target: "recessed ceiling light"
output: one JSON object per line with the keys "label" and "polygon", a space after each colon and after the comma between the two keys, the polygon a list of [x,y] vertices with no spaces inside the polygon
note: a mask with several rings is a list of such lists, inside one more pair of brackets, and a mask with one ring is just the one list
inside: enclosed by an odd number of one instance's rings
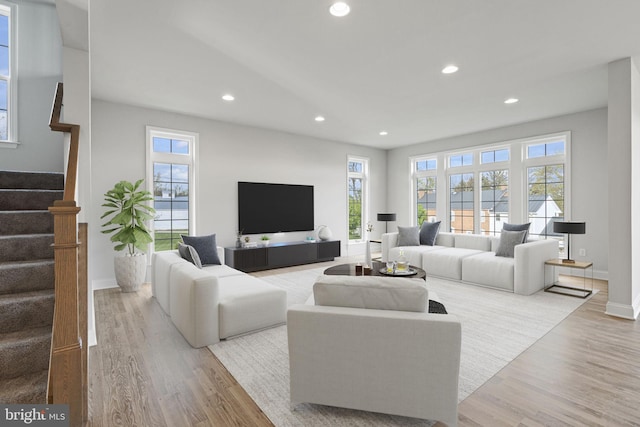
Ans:
{"label": "recessed ceiling light", "polygon": [[236,98],[232,95],[230,94],[226,94],[222,96],[222,99],[226,101],[232,101]]}
{"label": "recessed ceiling light", "polygon": [[321,122],[325,121],[325,118],[322,116],[316,116],[315,119],[316,122]]}
{"label": "recessed ceiling light", "polygon": [[379,135],[384,136],[388,135],[388,132],[386,131],[381,131],[380,130]]}
{"label": "recessed ceiling light", "polygon": [[520,100],[516,98],[509,98],[504,101],[505,104],[513,104],[518,102]]}
{"label": "recessed ceiling light", "polygon": [[343,17],[350,13],[350,8],[348,4],[344,2],[335,2],[330,8],[330,13],[334,16],[339,17]]}
{"label": "recessed ceiling light", "polygon": [[442,73],[445,74],[451,74],[457,72],[459,68],[457,66],[453,65],[448,65],[442,69]]}

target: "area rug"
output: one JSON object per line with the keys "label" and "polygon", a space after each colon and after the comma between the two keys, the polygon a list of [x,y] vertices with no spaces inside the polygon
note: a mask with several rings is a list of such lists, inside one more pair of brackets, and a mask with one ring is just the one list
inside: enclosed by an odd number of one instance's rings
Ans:
{"label": "area rug", "polygon": [[[459,401],[463,400],[516,357],[548,332],[586,300],[541,291],[531,296],[524,296],[461,283],[428,277],[427,284],[430,291],[436,292],[449,313],[458,316],[462,325],[462,342],[459,387]],[[431,421],[316,405],[300,404],[292,411],[289,404],[289,368],[286,325],[224,341],[209,347],[212,351],[276,426],[431,426]],[[288,305],[304,303],[311,294],[314,281],[324,271],[322,267],[307,270],[267,276],[261,279],[286,290],[288,295]]]}

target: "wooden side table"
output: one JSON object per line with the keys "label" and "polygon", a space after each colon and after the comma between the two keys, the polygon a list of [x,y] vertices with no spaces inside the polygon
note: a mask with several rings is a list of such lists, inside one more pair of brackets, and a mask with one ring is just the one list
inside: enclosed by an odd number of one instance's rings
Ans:
{"label": "wooden side table", "polygon": [[[593,262],[585,262],[577,261],[574,263],[565,263],[560,259],[553,259],[545,261],[545,286],[546,284],[546,266],[551,266],[552,270],[552,277],[554,281],[551,286],[545,287],[544,291],[582,298],[586,298],[593,293]],[[583,272],[583,288],[581,288],[570,286],[562,285],[555,281],[555,267],[562,267],[574,269],[581,269]],[[587,270],[591,269],[591,288],[587,290],[586,286]]]}

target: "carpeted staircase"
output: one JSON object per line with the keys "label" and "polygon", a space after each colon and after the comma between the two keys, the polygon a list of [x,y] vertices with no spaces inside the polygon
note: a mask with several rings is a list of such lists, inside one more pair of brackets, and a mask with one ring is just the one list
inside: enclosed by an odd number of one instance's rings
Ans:
{"label": "carpeted staircase", "polygon": [[0,171],[0,403],[46,403],[46,395],[54,303],[53,219],[47,208],[53,205],[54,200],[61,200],[63,196],[63,174]]}

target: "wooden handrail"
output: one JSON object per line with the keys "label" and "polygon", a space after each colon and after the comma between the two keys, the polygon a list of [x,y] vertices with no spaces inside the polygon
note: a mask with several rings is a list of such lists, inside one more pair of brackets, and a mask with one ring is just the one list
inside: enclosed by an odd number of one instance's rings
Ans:
{"label": "wooden handrail", "polygon": [[70,134],[70,142],[67,169],[65,180],[65,184],[63,202],[70,202],[75,200],[75,193],[77,177],[78,159],[78,150],[80,131],[80,126],[75,124],[61,123],[60,118],[62,106],[63,92],[63,83],[57,82],[56,91],[53,102],[49,125],[50,129],[53,131],[65,132]]}
{"label": "wooden handrail", "polygon": [[88,413],[87,340],[87,226],[82,223],[78,229],[77,216],[81,208],[76,206],[75,196],[78,162],[78,151],[80,127],[74,124],[60,123],[63,91],[62,83],[58,83],[54,99],[49,126],[54,131],[60,131],[70,134],[69,156],[66,174],[63,200],[58,200],[48,209],[54,215],[54,238],[55,302],[47,395],[47,404],[69,404],[69,426],[81,426],[86,422]]}

